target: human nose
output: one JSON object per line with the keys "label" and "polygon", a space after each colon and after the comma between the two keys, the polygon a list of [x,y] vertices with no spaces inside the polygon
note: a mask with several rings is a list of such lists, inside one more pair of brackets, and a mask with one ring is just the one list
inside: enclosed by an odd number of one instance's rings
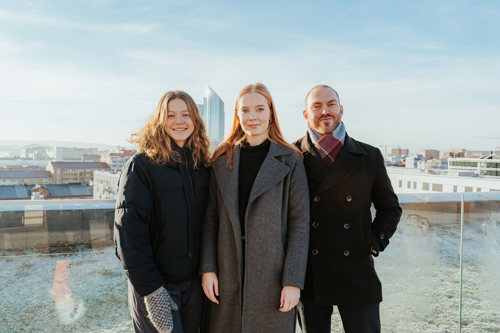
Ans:
{"label": "human nose", "polygon": [[183,121],[183,117],[181,116],[175,116],[174,119],[174,123],[182,123]]}

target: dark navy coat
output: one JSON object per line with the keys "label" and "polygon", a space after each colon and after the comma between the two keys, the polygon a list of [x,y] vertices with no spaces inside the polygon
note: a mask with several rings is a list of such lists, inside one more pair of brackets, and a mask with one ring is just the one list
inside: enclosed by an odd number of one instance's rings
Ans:
{"label": "dark navy coat", "polygon": [[[328,169],[307,134],[294,144],[302,151],[309,185],[311,221],[308,265],[302,297],[313,301],[318,305],[333,305],[346,304],[360,305],[377,303],[382,301],[381,283],[375,271],[373,258],[370,250],[371,246],[378,252],[383,251],[395,231],[402,212],[386,171],[382,155],[379,149],[353,139],[347,135],[344,144],[332,168]],[[374,220],[371,213],[372,203],[376,211]]]}

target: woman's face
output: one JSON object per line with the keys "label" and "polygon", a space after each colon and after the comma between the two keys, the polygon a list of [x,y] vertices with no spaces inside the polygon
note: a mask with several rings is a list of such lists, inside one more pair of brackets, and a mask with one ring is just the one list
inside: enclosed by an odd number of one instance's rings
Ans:
{"label": "woman's face", "polygon": [[186,141],[194,131],[194,124],[192,120],[186,102],[183,100],[178,98],[172,100],[168,102],[167,107],[167,122],[165,126],[167,133],[175,142],[179,147],[183,147]]}
{"label": "woman's face", "polygon": [[271,112],[266,98],[258,93],[247,93],[240,98],[238,103],[239,105],[237,113],[242,128],[246,136],[247,142],[252,146],[257,145],[265,141],[268,136],[268,130],[270,122]]}

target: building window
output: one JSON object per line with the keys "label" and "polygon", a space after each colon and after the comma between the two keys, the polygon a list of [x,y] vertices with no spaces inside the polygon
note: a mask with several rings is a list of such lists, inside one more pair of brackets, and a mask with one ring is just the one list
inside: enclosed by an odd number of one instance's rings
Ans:
{"label": "building window", "polygon": [[481,188],[476,188],[476,192],[481,192]]}
{"label": "building window", "polygon": [[407,181],[407,188],[411,188],[411,181]]}
{"label": "building window", "polygon": [[457,185],[454,185],[453,188],[453,192],[457,192]]}
{"label": "building window", "polygon": [[434,184],[433,182],[432,187],[432,191],[437,192],[442,192],[443,190],[443,185],[441,184]]}
{"label": "building window", "polygon": [[402,180],[398,180],[398,187],[400,187],[401,189],[402,185]]}
{"label": "building window", "polygon": [[473,192],[473,188],[468,186],[465,186],[465,192]]}
{"label": "building window", "polygon": [[429,183],[424,182],[422,185],[423,190],[429,191]]}
{"label": "building window", "polygon": [[417,187],[417,183],[415,180],[413,183],[413,189],[416,189]]}

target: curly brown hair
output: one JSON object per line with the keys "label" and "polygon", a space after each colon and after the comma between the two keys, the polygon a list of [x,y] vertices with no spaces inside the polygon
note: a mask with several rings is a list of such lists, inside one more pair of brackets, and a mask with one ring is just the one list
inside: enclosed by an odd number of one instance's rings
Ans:
{"label": "curly brown hair", "polygon": [[206,134],[206,129],[196,104],[190,95],[183,91],[176,90],[174,91],[169,91],[162,96],[154,112],[144,127],[136,133],[132,133],[128,141],[137,146],[138,150],[155,162],[161,164],[165,164],[172,160],[179,162],[181,161],[179,154],[172,149],[172,139],[168,134],[165,128],[167,121],[167,111],[168,103],[175,99],[181,99],[187,104],[189,113],[194,125],[194,130],[187,140],[184,146],[191,150],[195,169],[201,165],[206,166],[210,165],[209,139]]}

